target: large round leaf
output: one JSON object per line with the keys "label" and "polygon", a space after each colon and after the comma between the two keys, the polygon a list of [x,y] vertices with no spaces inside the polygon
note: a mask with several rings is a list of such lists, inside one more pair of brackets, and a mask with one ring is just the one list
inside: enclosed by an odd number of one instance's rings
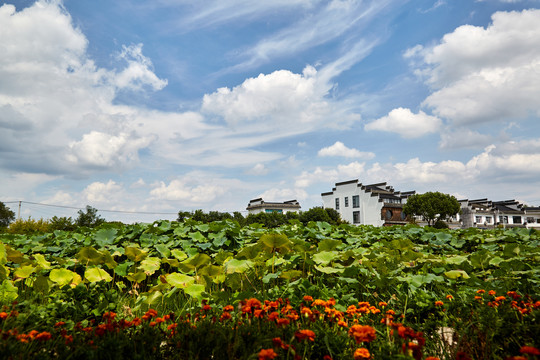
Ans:
{"label": "large round leaf", "polygon": [[178,273],[171,273],[166,276],[166,279],[168,283],[175,287],[182,288],[184,288],[194,283],[195,279],[192,277],[184,274]]}
{"label": "large round leaf", "polygon": [[84,275],[86,280],[90,281],[88,282],[93,282],[104,281],[108,282],[112,281],[112,277],[104,270],[100,268],[91,268],[86,270]]}
{"label": "large round leaf", "polygon": [[71,284],[72,280],[73,280],[76,273],[73,272],[67,269],[53,269],[49,274],[49,279],[55,283],[61,286]]}

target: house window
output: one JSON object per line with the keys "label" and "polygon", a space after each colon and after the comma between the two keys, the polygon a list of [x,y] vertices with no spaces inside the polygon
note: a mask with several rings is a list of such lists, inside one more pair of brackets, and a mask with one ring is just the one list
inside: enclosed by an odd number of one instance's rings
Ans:
{"label": "house window", "polygon": [[353,224],[359,224],[360,222],[360,211],[353,211]]}
{"label": "house window", "polygon": [[281,209],[265,209],[265,212],[268,213],[283,213],[283,210]]}
{"label": "house window", "polygon": [[403,212],[401,212],[401,220],[404,221],[406,220],[407,215]]}
{"label": "house window", "polygon": [[346,197],[344,199],[344,206],[347,207],[349,206],[349,199],[350,198]]}
{"label": "house window", "polygon": [[356,195],[352,196],[352,204],[353,208],[358,208],[360,207],[359,200],[359,195]]}
{"label": "house window", "polygon": [[537,218],[536,221],[539,225],[540,223],[540,218]]}
{"label": "house window", "polygon": [[392,211],[388,209],[387,211],[386,209],[385,216],[387,220],[388,220],[392,219],[393,213]]}
{"label": "house window", "polygon": [[475,216],[475,222],[478,224],[482,223],[482,216]]}
{"label": "house window", "polygon": [[335,198],[335,209],[338,210],[339,210],[339,198]]}
{"label": "house window", "polygon": [[522,223],[522,219],[521,216],[513,216],[513,223],[516,224],[520,224]]}
{"label": "house window", "polygon": [[491,224],[492,222],[492,217],[490,216],[486,216],[485,221],[487,224]]}
{"label": "house window", "polygon": [[508,216],[499,216],[499,223],[506,224],[508,223]]}

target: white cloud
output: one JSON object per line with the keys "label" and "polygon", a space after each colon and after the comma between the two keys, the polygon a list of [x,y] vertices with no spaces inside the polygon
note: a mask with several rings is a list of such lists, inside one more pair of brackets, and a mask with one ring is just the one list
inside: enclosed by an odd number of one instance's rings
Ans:
{"label": "white cloud", "polygon": [[159,79],[154,72],[153,66],[151,60],[146,57],[142,54],[142,44],[136,44],[138,45],[123,46],[122,52],[120,53],[119,57],[128,63],[128,67],[124,69],[115,76],[115,84],[121,88],[127,88],[131,90],[140,90],[144,85],[148,85],[154,90],[160,90],[167,85],[167,80]]}
{"label": "white cloud", "polygon": [[375,157],[375,154],[372,152],[363,152],[356,149],[349,148],[339,141],[338,141],[331,146],[320,149],[317,156],[338,156],[350,158],[357,158],[369,160]]}
{"label": "white cloud", "polygon": [[540,38],[540,10],[532,9],[519,12],[498,12],[492,15],[492,23],[486,28],[469,25],[460,26],[451,33],[445,35],[439,45],[428,48],[414,48],[406,52],[408,56],[421,55],[427,67],[420,71],[428,78],[428,82],[435,91],[425,99],[423,105],[432,108],[435,115],[451,120],[453,124],[457,125],[525,118],[531,114],[540,115],[540,104],[537,99],[540,92],[540,48],[537,43]]}
{"label": "white cloud", "polygon": [[93,204],[99,203],[103,203],[107,204],[110,203],[115,204],[119,202],[117,201],[125,196],[123,186],[122,184],[119,184],[112,180],[110,180],[106,183],[98,182],[94,182],[90,184],[83,190],[82,194],[85,200]]}
{"label": "white cloud", "polygon": [[[49,173],[79,175],[81,168],[96,166],[102,169],[123,167],[137,158],[137,151],[147,146],[151,138],[146,134],[137,136],[132,130],[136,126],[133,120],[141,120],[140,110],[133,108],[129,111],[113,103],[118,90],[128,90],[143,87],[153,90],[162,88],[166,82],[158,78],[152,71],[152,64],[142,53],[142,45],[126,47],[121,55],[128,63],[126,68],[118,70],[107,70],[97,67],[87,54],[88,41],[79,29],[74,26],[70,16],[59,2],[42,0],[18,12],[13,5],[1,5],[0,10],[0,47],[2,54],[0,58],[0,109],[4,110],[0,120],[0,143],[9,144],[9,152],[0,146],[1,158],[4,166],[29,172],[49,171]],[[95,145],[107,145],[100,149]]]}
{"label": "white cloud", "polygon": [[271,201],[280,202],[291,200],[298,200],[300,201],[306,199],[308,196],[307,192],[303,189],[297,188],[272,188],[262,193],[260,196],[266,201],[273,202]]}
{"label": "white cloud", "polygon": [[246,173],[250,175],[254,175],[259,176],[266,175],[269,171],[265,166],[265,165],[261,163],[257,163],[253,168],[249,169]]}
{"label": "white cloud", "polygon": [[204,113],[221,117],[238,132],[251,132],[277,134],[281,136],[308,132],[321,126],[339,128],[347,127],[360,117],[350,113],[337,102],[327,99],[326,95],[333,85],[319,80],[317,71],[312,66],[307,66],[301,74],[296,74],[286,70],[278,70],[266,75],[262,74],[255,78],[250,78],[232,89],[224,87],[211,94],[206,94],[203,99],[202,109]]}
{"label": "white cloud", "polygon": [[456,128],[458,129],[441,132],[441,140],[438,146],[442,149],[467,148],[483,148],[492,143],[493,143],[494,139],[492,136],[484,134],[479,133],[479,132],[464,128]]}
{"label": "white cloud", "polygon": [[139,150],[149,145],[151,138],[137,138],[123,133],[118,136],[111,135],[95,131],[84,135],[82,140],[68,144],[72,152],[66,157],[68,161],[77,165],[81,164],[91,166],[110,168],[115,167],[120,167],[138,161],[138,150]]}
{"label": "white cloud", "polygon": [[316,183],[320,183],[322,182],[327,183],[352,179],[360,177],[364,172],[365,163],[360,163],[355,161],[344,165],[338,165],[336,169],[318,167],[317,166],[313,172],[303,171],[299,176],[295,177],[295,187],[300,188],[306,188]]}
{"label": "white cloud", "polygon": [[421,111],[417,114],[412,113],[409,109],[403,108],[392,109],[389,114],[365,125],[365,131],[377,130],[380,131],[394,132],[405,138],[417,138],[426,135],[426,134],[436,132],[440,129],[442,122],[439,118],[428,115]]}

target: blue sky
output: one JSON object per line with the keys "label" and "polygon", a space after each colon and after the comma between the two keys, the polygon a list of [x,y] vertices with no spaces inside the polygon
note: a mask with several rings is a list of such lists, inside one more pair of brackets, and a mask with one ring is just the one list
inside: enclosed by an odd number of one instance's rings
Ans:
{"label": "blue sky", "polygon": [[[335,182],[357,179],[363,183],[387,182],[397,190],[440,191],[462,198],[516,199],[536,207],[540,201],[540,1],[498,0],[470,1],[317,0],[113,1],[0,1],[0,202],[25,201],[74,207],[92,206],[98,209],[161,214],[102,213],[107,219],[131,222],[170,218],[179,210],[244,211],[250,199],[262,196],[266,201],[299,200],[304,210],[322,204],[320,193],[330,191]],[[76,216],[76,209],[25,205],[21,215],[27,217]]]}

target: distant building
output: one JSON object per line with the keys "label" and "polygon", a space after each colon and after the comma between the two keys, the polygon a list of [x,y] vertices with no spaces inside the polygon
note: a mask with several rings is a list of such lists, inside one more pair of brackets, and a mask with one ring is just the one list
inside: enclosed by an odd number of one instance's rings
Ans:
{"label": "distant building", "polygon": [[246,210],[248,210],[248,214],[255,214],[263,212],[266,213],[279,213],[284,214],[288,212],[299,212],[301,206],[297,200],[291,200],[283,202],[266,202],[261,198],[250,200]]}
{"label": "distant building", "polygon": [[493,228],[498,226],[509,227],[518,227],[535,228],[540,229],[540,207],[527,207],[515,200],[492,201],[485,199],[467,200],[459,200],[461,208],[460,220],[462,224],[462,228],[476,227],[481,228]]}
{"label": "distant building", "polygon": [[403,204],[405,203],[407,198],[415,193],[414,191],[402,192],[396,191],[385,182],[374,184],[364,185],[355,180],[336,183],[332,191],[321,194],[324,208],[333,208],[340,213],[342,219],[352,224],[360,225],[361,224],[379,226],[403,224],[407,224],[407,218],[402,211]]}

